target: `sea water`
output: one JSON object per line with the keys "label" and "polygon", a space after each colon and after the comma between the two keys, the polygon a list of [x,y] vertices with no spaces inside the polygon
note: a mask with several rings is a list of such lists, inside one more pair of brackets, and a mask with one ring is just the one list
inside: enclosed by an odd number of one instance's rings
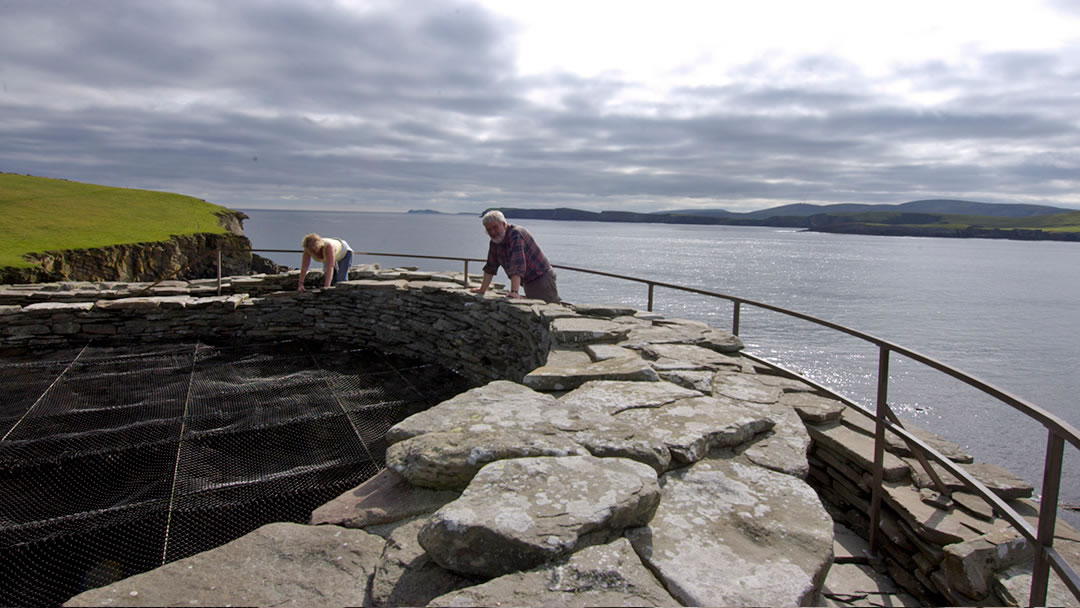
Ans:
{"label": "sea water", "polygon": [[[782,307],[843,325],[902,346],[961,370],[1080,427],[1080,243],[872,236],[816,233],[765,227],[748,227],[511,220],[531,231],[553,264],[585,268],[703,289]],[[1041,490],[1047,432],[1042,426],[969,386],[895,353],[890,359],[888,402],[898,416],[958,444],[980,461],[1004,466]],[[346,239],[356,252],[388,252],[484,259],[488,240],[476,215],[243,210],[250,216],[243,226],[255,249],[298,249],[307,231]],[[749,351],[801,373],[873,409],[879,348],[862,340],[797,319],[743,305],[739,332]],[[559,294],[568,302],[627,305],[643,310],[648,306],[646,285],[558,269]],[[668,317],[692,319],[730,330],[733,306],[728,301],[656,287],[654,310]],[[1060,496],[1063,503],[1080,504],[1080,452],[1068,444]],[[357,255],[352,263],[380,263],[385,267],[412,265],[427,270],[464,270],[463,262]],[[300,254],[263,253],[279,263],[299,267]],[[471,262],[469,272],[479,272],[481,263]],[[1075,513],[1066,518],[1075,525],[1080,519]]]}

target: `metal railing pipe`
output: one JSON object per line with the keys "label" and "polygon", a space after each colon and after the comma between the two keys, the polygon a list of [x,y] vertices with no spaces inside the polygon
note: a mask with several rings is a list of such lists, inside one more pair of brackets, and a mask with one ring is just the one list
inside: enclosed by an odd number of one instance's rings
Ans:
{"label": "metal railing pipe", "polygon": [[869,544],[872,552],[878,552],[878,543],[882,494],[883,490],[885,443],[885,433],[888,407],[887,402],[887,389],[889,361],[889,350],[882,346],[879,351],[879,359],[877,383],[873,474],[873,485],[871,489],[871,502]]}

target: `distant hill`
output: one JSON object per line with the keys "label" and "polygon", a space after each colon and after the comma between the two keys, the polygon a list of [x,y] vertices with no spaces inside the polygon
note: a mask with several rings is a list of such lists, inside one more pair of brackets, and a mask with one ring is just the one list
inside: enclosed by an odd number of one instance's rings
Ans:
{"label": "distant hill", "polygon": [[579,221],[759,226],[801,228],[812,231],[861,234],[1033,240],[1063,240],[1080,242],[1080,211],[1033,205],[990,204],[966,201],[940,199],[915,201],[898,205],[873,205],[851,204],[825,205],[794,204],[748,213],[733,213],[722,209],[692,210],[646,213],[615,211],[592,212],[569,208],[541,209],[502,208],[502,212],[509,218]]}
{"label": "distant hill", "polygon": [[1073,210],[1049,206],[1024,204],[999,204],[949,199],[926,199],[897,204],[868,204],[850,203],[827,205],[819,205],[800,203],[743,213],[717,209],[680,210],[659,212],[665,214],[754,219],[766,219],[772,217],[806,217],[811,215],[890,211],[932,213],[958,215],[975,215],[993,217],[1012,217],[1017,218],[1061,213]]}

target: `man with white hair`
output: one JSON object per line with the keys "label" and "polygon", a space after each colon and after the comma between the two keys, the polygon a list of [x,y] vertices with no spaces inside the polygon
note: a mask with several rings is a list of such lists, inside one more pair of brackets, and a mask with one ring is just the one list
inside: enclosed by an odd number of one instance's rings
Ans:
{"label": "man with white hair", "polygon": [[480,287],[472,291],[483,295],[488,289],[499,267],[502,266],[510,280],[510,289],[506,297],[515,298],[523,297],[518,291],[523,287],[525,297],[543,300],[550,303],[560,303],[556,282],[556,273],[530,233],[523,228],[507,223],[503,214],[497,210],[490,210],[481,217],[482,223],[490,239],[487,262],[483,268],[483,279]]}

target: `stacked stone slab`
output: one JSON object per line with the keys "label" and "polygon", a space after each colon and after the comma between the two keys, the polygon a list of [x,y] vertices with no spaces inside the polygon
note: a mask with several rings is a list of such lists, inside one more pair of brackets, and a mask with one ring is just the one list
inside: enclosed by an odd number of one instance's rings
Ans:
{"label": "stacked stone slab", "polygon": [[[933,480],[899,437],[888,432],[884,464],[884,485],[879,540],[888,572],[897,583],[923,602],[935,605],[1013,605],[1026,602],[1033,549],[1015,529],[960,481],[935,463],[931,466],[945,485],[946,495],[940,492]],[[804,416],[815,447],[810,458],[812,482],[837,520],[843,521],[863,535],[868,536],[874,451],[874,420],[852,408],[845,408],[811,420]],[[989,463],[976,463],[958,447],[916,427],[907,427],[913,434],[952,461],[965,464],[964,469],[999,496],[1037,528],[1038,505],[1027,499],[1033,495],[1031,486],[1008,471]],[[1059,522],[1055,547],[1077,563],[1080,535],[1066,524]],[[1053,605],[1076,605],[1076,601],[1053,575],[1049,597]]]}
{"label": "stacked stone slab", "polygon": [[203,281],[162,283],[143,295],[147,288],[103,283],[98,290],[86,284],[50,284],[34,286],[6,286],[0,293],[0,332],[5,347],[35,348],[85,344],[90,340],[106,341],[233,340],[313,339],[340,343],[376,345],[386,351],[447,362],[448,366],[479,382],[505,378],[518,379],[543,362],[551,340],[542,308],[532,305],[507,306],[499,296],[477,297],[464,288],[464,277],[406,269],[382,270],[377,267],[352,268],[349,281],[327,290],[298,293],[295,274],[228,278],[229,291],[245,290],[231,295],[205,295],[211,287]]}
{"label": "stacked stone slab", "polygon": [[[498,603],[587,605],[972,604],[1024,604],[1026,545],[949,477],[951,499],[936,495],[905,447],[893,438],[886,461],[883,561],[854,554],[833,565],[833,519],[846,522],[866,537],[873,428],[857,411],[738,355],[743,344],[727,331],[622,307],[554,305],[468,293],[461,275],[355,268],[350,281],[324,292],[297,294],[294,275],[229,278],[230,295],[208,296],[203,282],[157,285],[171,292],[135,297],[127,285],[10,286],[0,291],[0,335],[8,349],[82,344],[88,340],[279,339],[324,337],[434,359],[462,371],[481,386],[407,419],[388,432],[387,470],[314,512],[311,526],[275,523],[213,551],[75,597],[71,605],[175,603],[361,603],[369,605],[487,605]],[[1005,472],[985,465],[967,465],[978,478],[1028,513],[1031,489]],[[957,462],[971,461],[960,449],[926,433],[919,436]],[[858,583],[876,568],[889,572],[902,589]],[[1080,536],[1061,524],[1057,550],[1075,556]],[[1050,602],[1076,605],[1055,586]]]}

